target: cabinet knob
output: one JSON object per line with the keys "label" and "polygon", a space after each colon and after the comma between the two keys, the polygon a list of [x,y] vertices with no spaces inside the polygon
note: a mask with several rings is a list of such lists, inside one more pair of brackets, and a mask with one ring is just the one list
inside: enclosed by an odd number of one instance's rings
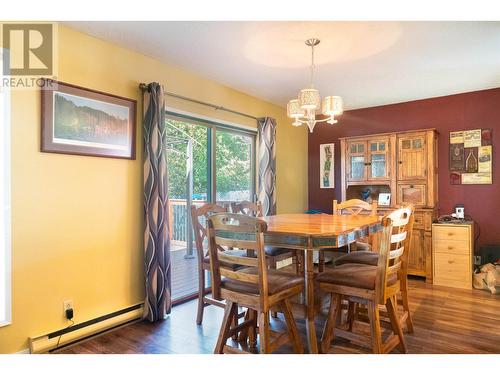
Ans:
{"label": "cabinet knob", "polygon": [[403,164],[403,161],[399,161],[399,164]]}
{"label": "cabinet knob", "polygon": [[450,264],[454,263],[454,261],[452,260],[448,260],[449,265]]}

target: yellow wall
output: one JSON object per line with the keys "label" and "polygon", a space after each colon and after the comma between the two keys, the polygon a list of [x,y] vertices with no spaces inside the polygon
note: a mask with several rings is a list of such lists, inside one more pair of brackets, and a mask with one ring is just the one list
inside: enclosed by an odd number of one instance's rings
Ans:
{"label": "yellow wall", "polygon": [[[12,353],[28,348],[28,337],[53,331],[64,327],[66,323],[62,313],[62,302],[73,298],[76,323],[143,301],[144,296],[142,254],[142,203],[141,198],[142,176],[141,150],[142,134],[139,114],[137,145],[138,159],[134,161],[40,153],[40,93],[32,91],[14,91],[12,95],[12,244],[13,322],[10,326],[0,327],[0,353]],[[277,197],[279,213],[303,211],[307,205],[307,134],[305,128],[295,128],[291,126],[284,109],[177,68],[62,26],[59,26],[59,80],[118,95],[137,99],[140,104],[139,82],[160,81],[169,91],[217,104],[256,116],[271,116],[277,118]],[[168,105],[186,111],[255,127],[253,120],[184,102],[169,100]],[[139,103],[138,112],[143,110]]]}

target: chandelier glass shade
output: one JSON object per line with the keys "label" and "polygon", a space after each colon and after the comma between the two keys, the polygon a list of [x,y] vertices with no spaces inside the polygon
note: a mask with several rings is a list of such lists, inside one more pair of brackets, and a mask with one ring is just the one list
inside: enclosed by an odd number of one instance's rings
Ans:
{"label": "chandelier glass shade", "polygon": [[[297,99],[290,100],[287,105],[287,116],[294,119],[292,125],[297,126],[304,124],[308,125],[310,132],[313,132],[314,126],[319,122],[326,122],[330,124],[338,123],[334,116],[343,114],[343,102],[341,96],[326,96],[322,101],[319,91],[313,87],[314,69],[314,46],[320,43],[319,39],[308,39],[305,43],[312,48],[311,79],[310,88],[300,90]],[[316,112],[320,110],[322,114],[328,118],[316,120]]]}

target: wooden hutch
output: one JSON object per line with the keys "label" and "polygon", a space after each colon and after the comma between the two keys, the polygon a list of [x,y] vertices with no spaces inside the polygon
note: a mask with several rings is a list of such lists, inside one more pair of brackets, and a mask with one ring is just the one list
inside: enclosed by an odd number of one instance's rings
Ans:
{"label": "wooden hutch", "polygon": [[437,215],[438,204],[437,183],[437,133],[435,129],[400,132],[341,138],[341,186],[342,200],[357,198],[362,200],[362,191],[366,197],[370,189],[369,196],[366,200],[378,200],[379,193],[391,193],[390,205],[379,207],[379,213],[382,214],[404,203],[413,203],[416,209],[414,226],[409,258],[408,274],[426,277],[426,282],[432,282],[432,221]]}

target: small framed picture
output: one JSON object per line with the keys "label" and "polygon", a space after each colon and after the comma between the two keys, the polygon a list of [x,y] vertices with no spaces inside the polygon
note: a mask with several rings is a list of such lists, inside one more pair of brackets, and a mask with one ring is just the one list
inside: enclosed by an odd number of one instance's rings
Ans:
{"label": "small framed picture", "polygon": [[41,126],[41,151],[46,152],[130,159],[135,159],[136,104],[135,100],[93,90],[61,82],[53,81],[49,88],[41,91],[42,116]]}
{"label": "small framed picture", "polygon": [[327,188],[332,189],[335,187],[334,180],[334,144],[320,144],[320,188],[325,189]]}
{"label": "small framed picture", "polygon": [[380,193],[378,199],[378,205],[381,206],[390,206],[391,196],[391,194],[389,193]]}

